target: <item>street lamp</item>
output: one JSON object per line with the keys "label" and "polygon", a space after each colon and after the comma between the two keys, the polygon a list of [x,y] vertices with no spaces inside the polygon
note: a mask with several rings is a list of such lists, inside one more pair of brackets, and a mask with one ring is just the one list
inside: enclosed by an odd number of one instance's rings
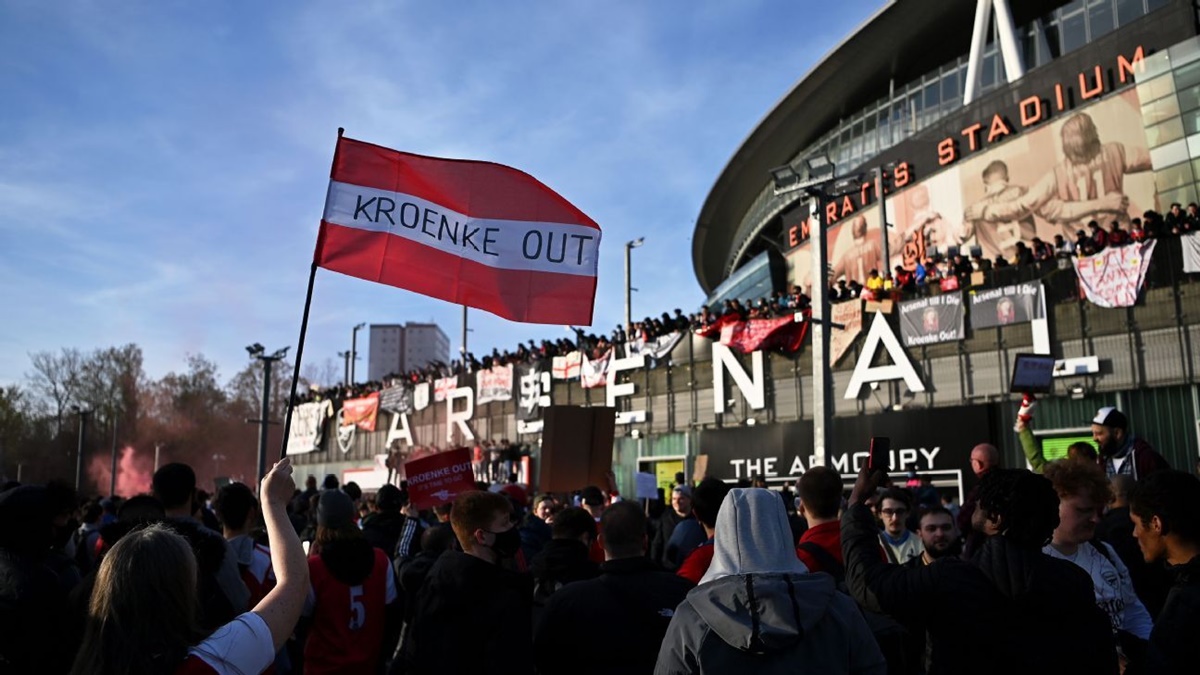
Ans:
{"label": "street lamp", "polygon": [[338,357],[343,359],[344,365],[344,369],[343,386],[349,387],[351,383],[350,380],[350,375],[351,351],[340,351],[336,353]]}
{"label": "street lamp", "polygon": [[352,386],[355,380],[355,363],[357,359],[356,340],[358,331],[366,326],[365,321],[354,326],[352,330],[352,344],[350,354],[349,382]]}
{"label": "street lamp", "polygon": [[[776,196],[802,191],[810,197],[816,225],[809,243],[812,257],[812,280],[813,310],[810,318],[813,341],[812,361],[814,394],[814,413],[813,464],[825,465],[827,434],[832,432],[833,406],[830,350],[831,311],[828,290],[828,239],[824,205],[851,181],[858,185],[859,176],[835,178],[836,166],[826,155],[815,155],[801,162],[771,169]],[[796,321],[802,320],[802,314],[796,313]]]}
{"label": "street lamp", "polygon": [[93,412],[82,408],[78,405],[72,405],[72,410],[79,415],[79,426],[75,478],[75,488],[77,493],[80,490],[82,477],[82,457],[84,450],[87,416]]}
{"label": "street lamp", "polygon": [[[264,369],[263,377],[264,381],[261,408],[261,418],[255,421],[260,425],[257,465],[257,477],[259,481],[265,476],[266,468],[268,425],[271,424],[269,417],[270,387],[271,373],[274,363],[285,358],[289,347],[284,347],[267,356],[261,344],[256,343],[246,348],[252,358],[262,361]],[[217,461],[217,455],[214,455],[214,461]],[[288,401],[287,405],[291,405],[292,401]]]}
{"label": "street lamp", "polygon": [[636,289],[631,288],[631,253],[632,249],[642,246],[644,242],[644,237],[640,237],[634,240],[625,243],[624,250],[625,294],[625,329],[627,332],[631,330],[632,323],[631,318],[631,292]]}

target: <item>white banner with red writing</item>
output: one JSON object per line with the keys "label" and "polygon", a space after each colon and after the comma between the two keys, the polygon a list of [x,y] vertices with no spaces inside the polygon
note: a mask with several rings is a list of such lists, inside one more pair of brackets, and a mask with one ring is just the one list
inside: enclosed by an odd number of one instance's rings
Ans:
{"label": "white banner with red writing", "polygon": [[466,448],[459,448],[407,461],[404,465],[404,471],[407,482],[410,502],[418,509],[427,509],[453,502],[458,495],[475,489],[474,477],[470,451]]}
{"label": "white banner with red writing", "polygon": [[1200,232],[1187,233],[1180,236],[1182,247],[1184,272],[1189,273],[1200,273]]}
{"label": "white banner with red writing", "polygon": [[450,377],[435,379],[434,384],[434,402],[445,402],[448,393],[457,387],[457,376],[450,376]]}
{"label": "white banner with red writing", "polygon": [[1074,263],[1081,290],[1085,298],[1098,306],[1107,308],[1130,307],[1136,304],[1157,242],[1153,240],[1145,243],[1105,249],[1096,255],[1076,259]]}
{"label": "white banner with red writing", "polygon": [[602,230],[590,217],[538,180],[514,168],[488,162],[441,159],[402,152],[339,136],[314,258],[316,265],[348,275],[409,290],[457,304],[479,308],[513,321],[567,325],[591,325]]}
{"label": "white banner with red writing", "polygon": [[363,397],[344,400],[342,406],[341,426],[348,426],[355,425],[365,431],[375,431],[377,415],[379,407],[379,393],[375,392]]}
{"label": "white banner with red writing", "polygon": [[476,375],[476,402],[482,404],[497,401],[507,401],[512,399],[513,383],[513,365],[504,365],[478,371]]}

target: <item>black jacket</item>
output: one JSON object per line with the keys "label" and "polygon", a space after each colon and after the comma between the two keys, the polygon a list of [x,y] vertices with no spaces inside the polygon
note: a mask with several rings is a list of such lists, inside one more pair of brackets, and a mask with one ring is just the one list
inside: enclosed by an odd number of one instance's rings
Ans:
{"label": "black jacket", "polygon": [[530,570],[534,580],[534,605],[543,604],[558,590],[568,584],[596,577],[599,573],[599,566],[590,559],[588,547],[576,539],[552,539],[538,555],[533,559]]}
{"label": "black jacket", "polygon": [[370,515],[363,521],[362,528],[363,537],[374,547],[383,550],[390,560],[394,560],[398,542],[404,529],[406,517],[398,512],[378,512]]}
{"label": "black jacket", "polygon": [[459,551],[447,551],[435,562],[419,592],[412,624],[406,637],[404,650],[405,672],[414,675],[443,675],[447,673],[508,673],[527,675],[533,670],[531,611],[532,584],[529,577],[512,572]]}
{"label": "black jacket", "polygon": [[1010,639],[1015,631],[1003,621],[1004,600],[980,569],[958,558],[943,558],[928,566],[909,567],[882,562],[878,531],[867,506],[857,505],[847,509],[842,518],[841,534],[847,586],[855,600],[864,608],[889,615],[911,630],[928,629],[931,646],[929,674],[970,672],[977,673],[1010,673],[1001,658],[1011,648]]}
{"label": "black jacket", "polygon": [[651,545],[650,556],[651,560],[671,571],[679,567],[667,558],[666,552],[667,544],[670,540],[676,526],[687,518],[679,515],[669,503],[664,512],[655,522],[655,529]]}
{"label": "black jacket", "polygon": [[[1110,623],[1095,604],[1091,579],[1086,572],[1071,563],[1046,556],[1038,550],[1019,549],[1002,536],[988,537],[972,561],[946,557],[928,566],[913,568],[886,564],[879,560],[876,529],[868,508],[860,505],[848,508],[842,519],[842,541],[847,570],[847,583],[854,597],[868,609],[885,612],[903,623],[923,623],[929,632],[931,673],[1043,673],[1058,675],[1068,672],[1116,673],[1117,661]],[[1040,640],[1034,649],[1030,636],[1055,635],[1055,640]]]}
{"label": "black jacket", "polygon": [[1175,581],[1169,592],[1165,603],[1151,633],[1147,668],[1138,672],[1178,674],[1195,672],[1200,661],[1200,582],[1200,555],[1187,563],[1170,569],[1175,575]]}
{"label": "black jacket", "polygon": [[550,600],[535,631],[534,649],[540,675],[570,675],[612,673],[631,674],[652,673],[671,617],[692,586],[687,580],[664,571],[647,558],[639,557],[604,562],[599,578],[577,582],[558,591]]}

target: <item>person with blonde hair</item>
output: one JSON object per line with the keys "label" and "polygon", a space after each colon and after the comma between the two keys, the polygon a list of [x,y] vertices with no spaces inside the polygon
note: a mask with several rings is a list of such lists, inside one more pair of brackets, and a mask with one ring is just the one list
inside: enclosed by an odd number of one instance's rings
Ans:
{"label": "person with blonde hair", "polygon": [[260,491],[277,584],[253,609],[205,636],[197,626],[197,562],[188,541],[161,524],[152,524],[123,536],[103,557],[91,598],[83,641],[75,659],[72,674],[169,675],[195,673],[259,673],[268,667],[293,631],[302,610],[308,585],[308,570],[300,542],[286,515],[286,505],[295,490],[290,459],[278,461],[262,482]]}

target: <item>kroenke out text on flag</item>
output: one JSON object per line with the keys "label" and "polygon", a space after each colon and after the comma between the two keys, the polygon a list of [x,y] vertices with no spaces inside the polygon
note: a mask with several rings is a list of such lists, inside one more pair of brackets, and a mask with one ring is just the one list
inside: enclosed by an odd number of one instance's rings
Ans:
{"label": "kroenke out text on flag", "polygon": [[591,325],[601,231],[597,224],[572,204],[529,175],[509,167],[485,162],[440,159],[405,153],[342,137],[339,142],[314,259],[320,267],[488,311],[507,319],[524,322]]}

